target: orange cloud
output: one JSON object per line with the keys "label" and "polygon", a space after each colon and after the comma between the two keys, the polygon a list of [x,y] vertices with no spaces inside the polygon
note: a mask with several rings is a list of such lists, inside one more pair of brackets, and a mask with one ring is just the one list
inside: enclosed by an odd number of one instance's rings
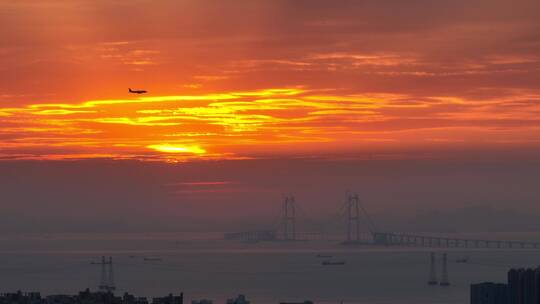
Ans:
{"label": "orange cloud", "polygon": [[336,89],[334,94],[322,95],[307,89],[291,88],[271,88],[251,91],[219,92],[194,95],[148,96],[130,99],[112,99],[94,100],[77,103],[36,103],[25,106],[0,109],[4,115],[0,119],[2,142],[1,157],[60,159],[95,157],[130,158],[146,160],[181,161],[190,158],[204,159],[250,157],[259,153],[293,153],[315,149],[326,150],[332,147],[337,151],[368,149],[381,145],[406,146],[424,143],[474,145],[480,136],[485,143],[521,142],[536,143],[539,124],[534,113],[540,108],[533,100],[540,100],[539,94],[518,91],[502,99],[480,100],[466,99],[453,96],[434,96],[418,98],[409,95],[383,93],[341,94]]}
{"label": "orange cloud", "polygon": [[[540,44],[536,42],[538,1],[518,5],[501,3],[481,5],[456,19],[449,12],[461,12],[465,0],[447,1],[442,11],[439,5],[413,7],[403,1],[371,6],[348,1],[339,5],[329,2],[285,4],[263,1],[246,6],[240,2],[223,1],[211,6],[202,1],[181,2],[161,1],[150,4],[119,4],[113,1],[100,3],[98,16],[93,4],[73,0],[73,5],[58,1],[14,1],[0,5],[11,11],[0,30],[0,74],[4,76],[0,82],[0,158],[61,159],[102,157],[176,162],[197,159],[247,158],[263,155],[302,155],[366,151],[440,147],[538,146],[540,123],[540,89]],[[129,86],[147,89],[148,95],[130,95],[125,91]],[[198,147],[205,153],[190,153],[188,147]],[[270,26],[272,20],[279,20],[283,26]],[[394,11],[404,12],[397,19]]]}

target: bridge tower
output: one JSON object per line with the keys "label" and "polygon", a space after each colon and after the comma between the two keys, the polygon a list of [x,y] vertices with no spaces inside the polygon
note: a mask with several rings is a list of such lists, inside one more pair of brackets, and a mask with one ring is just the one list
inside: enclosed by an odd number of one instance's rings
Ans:
{"label": "bridge tower", "polygon": [[107,264],[104,256],[103,255],[100,263],[101,267],[101,278],[99,286],[99,290],[105,291],[107,288],[107,271],[106,267]]}
{"label": "bridge tower", "polygon": [[436,259],[435,252],[431,252],[430,255],[430,272],[429,276],[428,285],[436,285],[438,284],[436,272]]}
{"label": "bridge tower", "polygon": [[448,280],[447,261],[447,253],[443,253],[442,258],[442,273],[441,277],[440,286],[449,286],[450,284],[449,280]]}
{"label": "bridge tower", "polygon": [[[359,199],[358,194],[348,194],[347,201],[347,242],[356,241],[360,241],[360,212]],[[354,227],[354,232],[353,231],[353,225]]]}
{"label": "bridge tower", "polygon": [[296,240],[296,211],[295,200],[294,196],[290,195],[284,197],[283,208],[283,232],[284,240]]}
{"label": "bridge tower", "polygon": [[109,257],[108,268],[108,285],[109,291],[113,291],[117,288],[115,288],[114,277],[113,266],[113,262],[112,257]]}
{"label": "bridge tower", "polygon": [[108,261],[103,255],[100,263],[97,263],[101,265],[101,280],[99,286],[98,286],[100,291],[105,292],[113,292],[115,289],[114,278],[112,257],[109,257]]}

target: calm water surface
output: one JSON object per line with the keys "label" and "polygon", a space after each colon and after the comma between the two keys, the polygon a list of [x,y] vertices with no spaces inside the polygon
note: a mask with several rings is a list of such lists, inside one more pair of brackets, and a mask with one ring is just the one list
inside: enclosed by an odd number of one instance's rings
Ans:
{"label": "calm water surface", "polygon": [[[20,289],[24,291],[39,291],[44,294],[73,293],[88,287],[94,290],[99,283],[100,266],[90,264],[102,255],[113,256],[115,277],[118,293],[128,292],[149,297],[184,291],[187,300],[203,298],[213,299],[215,303],[223,303],[226,298],[242,293],[255,304],[277,303],[281,301],[295,301],[312,300],[316,303],[457,303],[468,303],[469,285],[474,282],[491,281],[505,282],[507,268],[515,266],[535,266],[540,264],[540,250],[448,250],[450,287],[431,287],[426,285],[429,268],[429,251],[409,248],[342,247],[334,241],[301,242],[293,243],[261,243],[249,244],[221,241],[219,235],[169,234],[80,235],[13,235],[0,237],[0,292],[8,292]],[[334,260],[347,261],[345,266],[323,266],[317,254],[331,254]],[[540,235],[524,234],[520,235],[500,235],[501,239],[540,239]],[[455,259],[469,256],[470,264],[455,263]],[[163,261],[144,261],[144,257],[159,257]]]}

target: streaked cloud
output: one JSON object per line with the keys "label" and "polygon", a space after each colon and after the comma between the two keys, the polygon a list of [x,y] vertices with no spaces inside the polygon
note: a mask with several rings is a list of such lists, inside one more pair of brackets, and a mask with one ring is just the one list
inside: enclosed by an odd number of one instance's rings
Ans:
{"label": "streaked cloud", "polygon": [[[466,0],[448,1],[435,4],[427,0],[416,3],[368,1],[361,3],[346,1],[259,1],[255,3],[194,1],[123,4],[117,2],[45,1],[39,3],[0,3],[11,12],[1,19],[0,35],[3,39],[0,52],[6,60],[0,59],[0,154],[5,158],[56,159],[103,157],[176,162],[195,159],[250,158],[265,156],[348,153],[386,149],[394,152],[413,148],[485,148],[494,146],[538,148],[540,103],[540,51],[538,19],[539,1],[483,1],[473,7]],[[150,93],[142,96],[128,95],[127,87],[145,88]]]}
{"label": "streaked cloud", "polygon": [[[49,149],[53,147],[72,147],[76,149],[68,158],[76,158],[80,155],[95,155],[102,158],[104,154],[127,158],[165,160],[190,158],[251,157],[269,150],[287,154],[310,150],[306,143],[323,150],[332,143],[339,151],[369,150],[374,144],[392,147],[411,147],[423,143],[476,145],[480,135],[483,144],[498,144],[518,141],[536,145],[540,120],[536,118],[540,110],[540,94],[516,90],[505,97],[476,100],[453,96],[440,96],[416,97],[412,95],[389,93],[362,93],[350,94],[334,89],[332,94],[323,94],[308,88],[272,88],[249,91],[221,92],[197,95],[155,96],[130,99],[96,100],[74,103],[54,103],[32,104],[19,108],[0,109],[6,115],[0,121],[4,155],[34,155],[31,157],[60,158],[56,152]],[[98,149],[109,153],[94,153]]]}

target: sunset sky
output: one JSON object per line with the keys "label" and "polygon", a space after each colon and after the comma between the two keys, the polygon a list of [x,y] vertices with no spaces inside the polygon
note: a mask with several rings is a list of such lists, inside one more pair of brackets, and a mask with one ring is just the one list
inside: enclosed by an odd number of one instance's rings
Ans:
{"label": "sunset sky", "polygon": [[[540,144],[540,25],[538,19],[539,1],[295,1],[112,1],[45,0],[41,1],[0,1],[0,159],[43,159],[104,158],[172,161],[198,159],[240,159],[270,156],[356,155],[366,153],[426,150],[444,151],[457,149],[524,148],[536,149]],[[128,94],[128,87],[149,90],[145,95]]]}
{"label": "sunset sky", "polygon": [[[459,0],[449,1],[415,0],[409,1],[237,0],[172,0],[90,1],[76,0],[0,1],[0,211],[9,219],[0,225],[5,229],[97,230],[102,229],[158,229],[167,224],[183,228],[179,218],[195,223],[202,218],[215,223],[226,220],[223,215],[235,217],[268,216],[279,206],[282,193],[296,193],[299,204],[322,217],[337,211],[347,189],[358,191],[372,212],[385,215],[386,223],[405,214],[435,209],[445,214],[458,207],[464,215],[478,214],[485,205],[504,217],[512,207],[538,211],[537,181],[540,176],[540,1]],[[128,88],[149,90],[145,95],[128,94]],[[402,217],[394,224],[411,222]],[[526,223],[521,217],[512,223]]]}

